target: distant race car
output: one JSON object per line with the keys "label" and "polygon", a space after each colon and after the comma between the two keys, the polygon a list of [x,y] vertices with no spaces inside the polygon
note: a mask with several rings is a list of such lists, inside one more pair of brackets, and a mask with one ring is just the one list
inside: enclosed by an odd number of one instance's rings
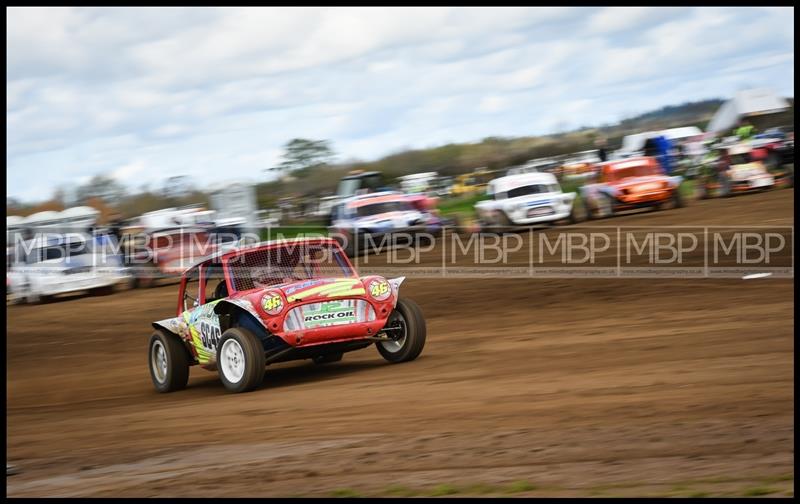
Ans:
{"label": "distant race car", "polygon": [[353,257],[363,251],[378,247],[395,245],[396,239],[415,239],[419,236],[425,237],[440,232],[444,223],[435,213],[425,210],[414,197],[397,192],[386,191],[355,196],[344,201],[334,208],[332,222],[329,231],[330,235],[336,237],[349,257]]}
{"label": "distant race car", "polygon": [[785,165],[793,164],[794,140],[794,135],[793,131],[784,131],[786,128],[770,128],[764,132],[757,134],[748,141],[753,150],[755,155],[763,160],[768,170],[772,172],[782,172]]}
{"label": "distant race car", "polygon": [[724,197],[746,192],[766,190],[775,187],[775,177],[770,174],[762,161],[753,159],[753,148],[747,143],[739,143],[731,145],[724,145],[718,149],[719,153],[718,159],[707,167],[699,181],[698,190],[702,199],[718,196]]}
{"label": "distant race car", "polygon": [[125,241],[126,263],[134,271],[138,287],[153,287],[159,279],[168,278],[177,279],[188,266],[225,248],[232,248],[237,242],[220,243],[213,235],[211,227],[177,227],[135,232],[127,236]]}
{"label": "distant race car", "polygon": [[330,238],[308,238],[263,243],[218,254],[191,267],[183,274],[179,294],[177,316],[155,322],[149,345],[149,367],[153,384],[160,393],[186,388],[190,366],[197,365],[208,370],[217,370],[225,388],[233,393],[255,389],[262,381],[266,364],[308,358],[319,364],[340,361],[343,353],[364,348],[375,343],[381,356],[391,363],[411,361],[421,354],[426,338],[426,324],[420,308],[411,299],[399,296],[399,288],[404,278],[387,279],[379,276],[359,276],[337,242]]}
{"label": "distant race car", "polygon": [[588,218],[593,219],[611,216],[620,211],[646,207],[663,208],[667,206],[682,207],[684,203],[679,190],[683,177],[666,175],[656,158],[643,156],[609,161],[597,165],[596,183],[583,185],[580,190]]}
{"label": "distant race car", "polygon": [[573,209],[576,193],[563,193],[554,174],[533,172],[502,177],[490,181],[487,187],[487,193],[493,198],[477,202],[475,208],[481,228],[486,230],[490,228],[518,226],[564,221],[575,222],[579,220]]}
{"label": "distant race car", "polygon": [[[91,235],[79,233],[59,234],[42,233],[37,235],[12,251],[7,250],[7,286],[14,300],[24,300],[30,303],[43,302],[57,295],[85,291],[106,294],[113,292],[117,285],[128,285],[132,278],[130,270],[123,266],[121,258],[107,250],[93,239]],[[8,259],[9,252],[13,255],[13,259]]]}

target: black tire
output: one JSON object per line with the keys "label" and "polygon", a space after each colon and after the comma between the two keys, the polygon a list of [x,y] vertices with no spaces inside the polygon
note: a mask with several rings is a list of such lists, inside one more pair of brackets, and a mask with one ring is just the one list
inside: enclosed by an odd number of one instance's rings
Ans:
{"label": "black tire", "polygon": [[782,159],[780,153],[771,150],[768,154],[764,164],[767,171],[771,173],[780,168]]}
{"label": "black tire", "polygon": [[582,200],[582,205],[584,209],[587,220],[594,220],[598,218],[593,212],[588,198],[581,198]]}
{"label": "black tire", "polygon": [[[387,343],[381,342],[376,343],[378,351],[384,359],[391,363],[397,363],[411,361],[417,358],[423,350],[426,338],[426,324],[421,310],[415,302],[408,298],[401,297],[398,301],[395,309],[390,316],[387,327],[399,326],[403,328],[404,338],[397,348],[386,348]],[[389,331],[389,336],[393,335],[394,331]]]}
{"label": "black tire", "polygon": [[142,269],[135,275],[135,286],[138,288],[151,288],[156,286],[158,278],[160,272],[155,264],[150,262],[138,267]]}
{"label": "black tire", "polygon": [[707,185],[706,181],[703,181],[699,186],[699,199],[710,199],[710,192]]}
{"label": "black tire", "polygon": [[568,217],[567,220],[569,224],[576,224],[582,222],[587,219],[588,213],[587,213],[585,205],[581,204],[579,205],[573,200],[572,208]]}
{"label": "black tire", "polygon": [[53,296],[47,295],[43,295],[32,293],[25,296],[25,300],[27,304],[39,305],[51,303]]}
{"label": "black tire", "polygon": [[481,227],[482,234],[493,235],[501,235],[511,231],[515,227],[504,211],[500,210],[499,213],[499,217],[496,224],[491,224]]}
{"label": "black tire", "polygon": [[679,188],[676,188],[673,194],[672,200],[673,199],[674,208],[681,208],[685,206],[685,203],[681,194]]}
{"label": "black tire", "polygon": [[598,202],[605,206],[607,211],[605,215],[600,211],[601,205],[599,204],[597,210],[598,210],[596,214],[592,214],[589,210],[587,205],[587,213],[592,215],[592,219],[599,219],[606,218],[614,216],[614,205],[612,199],[608,196],[604,194],[599,194],[597,197]]}
{"label": "black tire", "polygon": [[[241,327],[233,327],[224,332],[217,346],[217,365],[221,381],[227,390],[234,393],[246,392],[257,388],[263,381],[266,365],[264,348],[260,340],[248,330]],[[227,358],[222,351],[227,340],[235,340],[243,354],[242,364],[244,368],[241,378],[235,382],[225,375],[224,366],[221,360]]]}
{"label": "black tire", "polygon": [[728,176],[723,174],[720,179],[720,195],[723,197],[730,197],[734,194],[731,188],[731,182]]}
{"label": "black tire", "polygon": [[337,362],[341,361],[343,357],[343,353],[335,353],[315,356],[312,359],[313,362],[318,365],[330,363]]}
{"label": "black tire", "polygon": [[105,296],[113,294],[115,290],[115,285],[108,285],[106,286],[98,287],[90,290],[90,294],[94,296]]}
{"label": "black tire", "polygon": [[658,207],[661,209],[676,208],[680,208],[684,206],[684,202],[682,197],[678,188],[676,188],[673,192],[668,202],[667,203],[663,203]]}
{"label": "black tire", "polygon": [[[184,389],[188,383],[189,373],[189,357],[187,349],[177,336],[160,329],[153,332],[150,340],[148,354],[148,359],[151,379],[157,391],[163,393]],[[159,344],[165,353],[165,365],[167,369],[159,371],[154,368],[158,365],[155,346]]]}

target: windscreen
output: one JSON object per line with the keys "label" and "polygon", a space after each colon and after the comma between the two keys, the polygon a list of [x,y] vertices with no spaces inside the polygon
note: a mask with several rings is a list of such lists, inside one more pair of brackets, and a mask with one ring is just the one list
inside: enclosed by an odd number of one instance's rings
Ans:
{"label": "windscreen", "polygon": [[661,174],[661,172],[657,166],[650,164],[640,164],[637,165],[614,169],[608,172],[607,179],[610,181],[618,181],[626,178]]}
{"label": "windscreen", "polygon": [[86,254],[91,252],[91,246],[88,242],[80,241],[72,241],[67,243],[55,244],[39,248],[32,253],[30,257],[32,262],[56,260],[66,260],[70,258]]}
{"label": "windscreen", "polygon": [[288,243],[270,248],[264,248],[241,252],[229,260],[227,265],[234,289],[239,291],[276,285],[314,278],[339,278],[356,276],[338,245],[327,243],[318,244],[298,243]]}
{"label": "windscreen", "polygon": [[364,205],[357,207],[355,210],[358,217],[364,217],[376,215],[389,212],[405,211],[414,210],[409,203],[404,201],[390,201],[388,202],[383,202]]}
{"label": "windscreen", "polygon": [[553,190],[550,185],[542,184],[532,184],[530,185],[522,186],[512,189],[507,192],[507,198],[514,198],[523,196],[532,195],[550,192]]}

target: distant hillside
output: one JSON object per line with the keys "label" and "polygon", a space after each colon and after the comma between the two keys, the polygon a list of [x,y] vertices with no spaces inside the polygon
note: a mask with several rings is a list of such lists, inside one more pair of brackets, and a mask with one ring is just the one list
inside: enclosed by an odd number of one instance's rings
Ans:
{"label": "distant hillside", "polygon": [[[443,175],[455,175],[472,171],[479,167],[502,169],[536,158],[567,154],[594,148],[598,137],[606,138],[609,150],[620,148],[622,136],[634,133],[693,125],[704,129],[715,112],[723,103],[723,99],[711,99],[701,101],[667,106],[622,120],[617,124],[583,128],[565,133],[533,137],[488,137],[478,142],[451,144],[425,149],[415,149],[397,152],[374,161],[355,161],[300,170],[292,173],[294,180],[262,183],[257,185],[258,204],[262,208],[274,208],[280,198],[293,196],[314,198],[321,194],[334,192],[341,177],[351,170],[375,170],[383,173],[389,183],[399,176],[411,173],[435,171]],[[127,218],[143,212],[176,205],[176,202],[159,193],[141,192],[123,197],[115,206]],[[789,98],[791,108],[787,112],[756,117],[753,124],[761,130],[773,126],[793,124],[794,100]],[[7,213],[22,215],[48,208],[53,202],[44,202],[39,206],[7,199]],[[201,191],[195,191],[180,204],[198,203],[207,204],[207,195]]]}
{"label": "distant hillside", "polygon": [[350,163],[318,168],[305,173],[297,173],[295,182],[273,182],[260,184],[258,190],[260,203],[265,207],[274,205],[279,195],[307,195],[334,191],[338,181],[347,171],[355,169],[381,171],[389,181],[404,174],[432,171],[445,175],[455,175],[468,172],[482,166],[492,169],[501,169],[524,162],[533,158],[560,155],[594,148],[597,137],[605,137],[611,150],[618,148],[624,135],[644,131],[694,125],[703,128],[722,103],[722,98],[667,106],[626,119],[617,124],[603,127],[585,128],[560,134],[536,137],[520,137],[514,138],[488,137],[477,143],[449,144],[432,148],[409,150],[389,155],[375,161]]}

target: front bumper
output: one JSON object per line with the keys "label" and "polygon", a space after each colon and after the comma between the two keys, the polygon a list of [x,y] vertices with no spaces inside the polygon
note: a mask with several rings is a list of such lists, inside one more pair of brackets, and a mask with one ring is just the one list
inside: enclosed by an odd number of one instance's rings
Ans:
{"label": "front bumper", "polygon": [[[288,344],[295,347],[302,347],[355,340],[374,337],[386,326],[388,319],[394,308],[391,296],[385,300],[378,301],[364,297],[357,297],[318,299],[290,305],[278,318],[265,326],[273,334],[281,338]],[[313,325],[319,322],[308,322],[305,316],[314,317],[321,314],[331,314],[330,310],[323,310],[323,305],[327,303],[334,304],[336,312],[351,311],[347,315],[352,321],[328,325]],[[328,320],[332,320],[336,317],[331,316]]]}
{"label": "front bumper", "polygon": [[661,203],[668,200],[672,195],[672,191],[656,191],[644,193],[626,194],[621,194],[617,196],[618,203],[622,205],[641,206]]}
{"label": "front bumper", "polygon": [[569,217],[570,213],[569,211],[560,211],[555,213],[544,215],[531,217],[525,216],[514,216],[516,217],[509,216],[509,218],[513,224],[520,225],[531,225],[541,223],[553,222],[565,219]]}

